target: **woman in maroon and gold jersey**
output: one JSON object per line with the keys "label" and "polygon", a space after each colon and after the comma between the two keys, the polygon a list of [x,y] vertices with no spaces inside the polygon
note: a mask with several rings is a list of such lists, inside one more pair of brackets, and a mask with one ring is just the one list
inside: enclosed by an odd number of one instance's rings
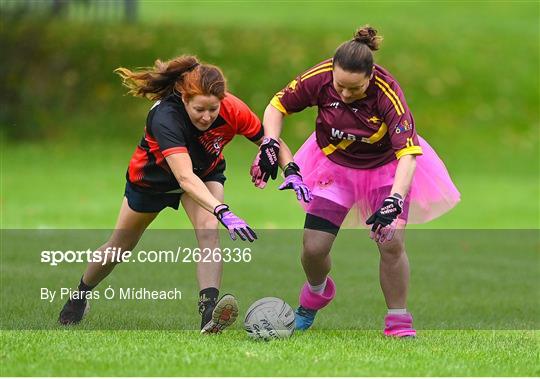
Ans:
{"label": "woman in maroon and gold jersey", "polygon": [[333,58],[324,61],[304,72],[274,96],[264,115],[265,142],[261,146],[251,172],[254,184],[262,188],[277,169],[277,165],[260,164],[260,156],[279,153],[279,139],[284,117],[312,106],[319,107],[315,130],[294,157],[304,182],[312,192],[313,201],[303,203],[306,213],[302,262],[308,280],[302,289],[296,319],[297,329],[308,329],[313,322],[316,312],[331,301],[335,293],[335,284],[328,275],[331,267],[329,252],[346,215],[351,213],[363,225],[371,225],[370,237],[376,241],[380,254],[380,282],[389,311],[385,319],[385,335],[401,337],[417,335],[412,325],[412,316],[406,309],[409,274],[409,266],[403,239],[404,226],[407,222],[420,223],[436,218],[450,209],[459,201],[459,193],[453,184],[443,163],[427,143],[416,132],[415,123],[400,86],[387,70],[374,64],[372,51],[378,49],[381,38],[373,28],[366,26],[357,30],[354,38],[338,47]]}
{"label": "woman in maroon and gold jersey", "polygon": [[[200,63],[195,56],[181,56],[166,62],[156,60],[155,67],[135,72],[122,67],[116,70],[132,95],[156,100],[148,114],[144,134],[131,159],[126,175],[125,195],[114,231],[110,238],[98,251],[103,252],[114,248],[118,251],[130,251],[135,247],[144,231],[162,210],[167,207],[178,209],[180,201],[192,224],[201,250],[206,251],[219,248],[218,223],[222,223],[234,241],[237,237],[254,242],[256,235],[246,222],[230,211],[228,206],[224,204],[225,162],[222,149],[239,133],[258,145],[262,142],[263,131],[260,121],[247,105],[227,91],[225,78],[218,67]],[[199,309],[201,316],[201,331],[215,333],[232,324],[238,315],[237,300],[231,295],[225,295],[218,300],[222,271],[222,261],[213,262],[197,262],[197,276],[200,290]],[[59,320],[60,324],[72,324],[80,322],[88,305],[86,295],[112,271],[118,261],[105,256],[105,261],[90,263],[81,279],[76,296],[72,296],[60,313]],[[292,160],[292,153],[285,147],[273,163],[279,164],[283,167]]]}

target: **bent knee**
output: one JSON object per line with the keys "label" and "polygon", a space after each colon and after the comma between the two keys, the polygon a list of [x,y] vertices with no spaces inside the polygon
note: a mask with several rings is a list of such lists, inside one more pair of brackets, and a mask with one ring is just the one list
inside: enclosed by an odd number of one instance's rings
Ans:
{"label": "bent knee", "polygon": [[219,223],[216,217],[211,217],[210,218],[206,218],[206,219],[195,223],[194,227],[196,230],[200,230],[215,231],[218,229],[218,225]]}
{"label": "bent knee", "polygon": [[141,233],[130,231],[120,230],[116,230],[107,242],[106,245],[108,247],[123,251],[130,251],[134,249],[138,243],[141,237]]}
{"label": "bent knee", "polygon": [[326,257],[329,253],[330,251],[330,247],[328,247],[323,244],[314,243],[313,241],[308,241],[304,240],[303,247],[303,253],[302,253],[304,258],[316,258],[314,259]]}
{"label": "bent knee", "polygon": [[213,240],[217,239],[219,235],[218,230],[218,223],[217,219],[213,218],[212,219],[201,222],[194,225],[195,229],[195,233],[198,240]]}
{"label": "bent knee", "polygon": [[406,254],[405,247],[403,242],[398,240],[393,240],[395,241],[390,241],[385,243],[379,244],[379,250],[383,259],[396,259],[400,258],[404,254]]}

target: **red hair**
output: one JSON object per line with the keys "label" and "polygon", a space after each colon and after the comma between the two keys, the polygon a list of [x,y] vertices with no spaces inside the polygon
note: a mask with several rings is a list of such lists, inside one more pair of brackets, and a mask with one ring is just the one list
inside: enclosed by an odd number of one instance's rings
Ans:
{"label": "red hair", "polygon": [[169,95],[175,90],[188,99],[196,95],[215,96],[221,100],[225,97],[226,89],[226,80],[221,70],[216,66],[205,64],[201,64],[195,56],[184,55],[165,62],[158,60],[155,61],[154,67],[144,69],[137,71],[132,71],[126,68],[122,67],[116,69],[114,72],[121,76],[124,85],[129,89],[129,93],[135,96],[148,98],[152,100],[159,100]]}

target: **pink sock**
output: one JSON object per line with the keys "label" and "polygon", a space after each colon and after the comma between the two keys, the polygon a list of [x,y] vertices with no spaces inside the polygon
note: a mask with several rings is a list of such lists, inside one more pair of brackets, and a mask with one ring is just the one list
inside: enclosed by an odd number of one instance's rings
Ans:
{"label": "pink sock", "polygon": [[327,282],[327,278],[326,277],[322,284],[316,285],[312,285],[308,283],[309,288],[312,293],[319,294],[319,295],[323,293],[326,287]]}

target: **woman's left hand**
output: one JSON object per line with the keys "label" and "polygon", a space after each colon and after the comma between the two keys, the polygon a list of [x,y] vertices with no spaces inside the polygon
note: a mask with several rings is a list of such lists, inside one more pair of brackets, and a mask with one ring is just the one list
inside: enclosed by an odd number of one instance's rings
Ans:
{"label": "woman's left hand", "polygon": [[285,177],[285,181],[280,185],[279,190],[292,189],[296,192],[297,198],[300,202],[302,200],[308,204],[313,198],[313,196],[307,185],[303,182],[302,177],[298,174],[291,174]]}

